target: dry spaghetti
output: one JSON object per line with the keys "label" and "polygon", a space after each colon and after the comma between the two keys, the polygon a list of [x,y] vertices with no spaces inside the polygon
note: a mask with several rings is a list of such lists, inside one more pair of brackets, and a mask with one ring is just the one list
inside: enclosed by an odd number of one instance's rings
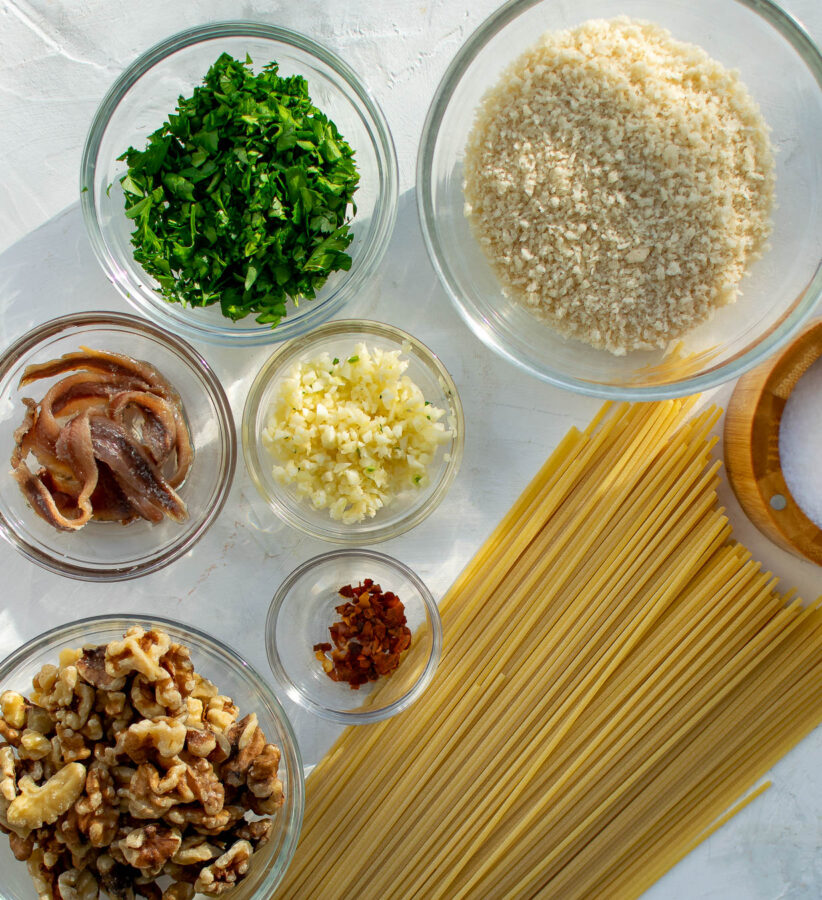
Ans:
{"label": "dry spaghetti", "polygon": [[435,680],[417,705],[397,719],[347,731],[308,780],[308,806],[302,841],[280,893],[283,897],[576,898],[637,896],[727,817],[725,812],[747,794],[772,764],[822,719],[822,610],[776,592],[774,580],[734,541],[715,494],[718,464],[710,460],[716,409],[688,419],[691,403],[674,402],[605,407],[585,432],[571,431],[459,578],[442,603],[446,650]]}

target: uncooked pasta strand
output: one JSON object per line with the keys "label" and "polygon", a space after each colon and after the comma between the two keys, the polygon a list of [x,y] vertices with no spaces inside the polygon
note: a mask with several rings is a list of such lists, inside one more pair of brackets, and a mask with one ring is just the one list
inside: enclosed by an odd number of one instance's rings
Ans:
{"label": "uncooked pasta strand", "polygon": [[[705,633],[695,647],[676,647],[654,669],[643,668],[633,673],[633,678],[626,678],[624,689],[618,695],[599,699],[602,709],[597,716],[567,742],[557,760],[543,770],[535,781],[534,789],[540,792],[545,789],[543,785],[560,764],[577,768],[584,764],[584,757],[573,758],[574,752],[596,738],[603,751],[607,746],[606,737],[598,731],[613,721],[615,726],[612,732],[615,740],[626,733],[633,734],[635,740],[640,741],[645,730],[656,726],[656,716],[662,715],[672,699],[670,682],[679,675],[688,683],[695,666],[693,658],[698,651],[707,647],[712,656],[723,650],[717,637],[718,624],[709,629],[712,619],[705,620]],[[754,602],[758,583],[760,587],[766,582],[767,576],[760,575],[754,584],[740,590],[737,599],[723,614],[724,622],[744,606]],[[697,594],[690,603],[683,606],[683,614],[692,617],[696,611],[695,606],[701,599]],[[726,548],[727,565],[732,564],[736,556],[732,548]],[[756,576],[756,566],[747,566],[748,576]],[[704,588],[709,595],[718,589],[707,583]],[[501,824],[498,831],[504,835]],[[655,704],[648,710],[651,700]]]}
{"label": "uncooked pasta strand", "polygon": [[[822,674],[817,666],[814,677],[816,681],[806,678],[804,684],[816,692],[803,699],[798,708],[788,707],[782,721],[776,724],[770,732],[771,737],[754,750],[747,751],[755,757],[757,764],[753,772],[760,771],[764,772],[779,760],[801,739],[822,723],[820,708],[822,701],[819,690],[822,680]],[[696,814],[689,819],[691,830],[677,840],[668,836],[674,830],[671,826],[666,834],[669,843],[674,845],[675,856],[665,868],[660,868],[664,860],[645,857],[634,864],[619,895],[638,896],[649,887],[674,864],[722,824],[700,831],[700,823],[704,823],[704,797],[699,797],[695,805]],[[748,784],[755,780],[755,774],[742,780],[738,774],[737,763],[734,759],[729,766],[731,778],[738,779],[740,784]],[[804,687],[800,686],[795,690],[802,691]],[[723,820],[730,818],[730,813]]]}
{"label": "uncooked pasta strand", "polygon": [[[751,723],[748,706],[736,704],[714,717],[708,728],[695,737],[699,744],[711,743],[720,748],[725,761],[713,769],[703,767],[693,760],[699,756],[685,748],[679,758],[654,781],[645,802],[648,830],[654,831],[653,822],[663,819],[664,810],[659,801],[670,806],[677,794],[670,783],[672,772],[685,772],[689,777],[687,783],[699,798],[686,793],[677,807],[683,816],[695,808],[704,822],[710,822],[712,813],[705,807],[705,798],[712,794],[718,797],[717,815],[733,799],[748,789],[779,756],[772,756],[772,746],[781,754],[785,752],[785,731],[803,723],[812,727],[820,718],[818,702],[822,695],[819,682],[813,675],[814,670],[819,673],[822,661],[814,660],[812,651],[795,658],[789,651],[782,655],[782,669],[772,665],[758,677],[756,693],[747,696],[761,712],[763,724],[767,725],[766,735],[756,742],[750,741],[757,728]],[[608,826],[614,833],[616,847],[624,846],[621,831],[626,828],[641,849],[649,839],[623,815]],[[578,894],[582,896],[593,889],[592,882],[599,879],[586,864],[586,853],[595,845],[590,844],[573,861],[575,868],[584,874]],[[812,686],[817,699],[815,713],[810,724],[807,720],[808,701],[805,693]],[[562,880],[556,879],[549,882],[555,890],[563,892]],[[601,848],[597,854],[597,859],[606,859]],[[814,639],[822,637],[820,631]]]}
{"label": "uncooked pasta strand", "polygon": [[[664,874],[672,868],[703,841],[707,839],[735,816],[768,790],[773,782],[767,781],[741,799],[697,837],[675,843],[672,847],[661,854],[655,848],[650,856],[644,856],[640,861],[632,863],[637,869],[641,864],[644,873],[648,873],[651,878],[646,887],[649,887]],[[606,887],[602,896],[610,896],[637,897],[648,888],[638,887],[636,881],[626,880],[615,885]],[[680,824],[692,827],[693,816]],[[697,815],[703,816],[704,807],[697,809]],[[657,870],[657,875],[652,875]]]}
{"label": "uncooked pasta strand", "polygon": [[[783,615],[775,617],[751,643],[756,651],[741,668],[737,669],[731,664],[714,676],[706,686],[678,710],[676,720],[680,725],[671,735],[622,780],[617,792],[626,792],[674,746],[692,724],[688,717],[700,710],[703,715],[720,700],[761,662],[770,649],[770,642],[784,636],[801,623],[809,611],[797,614],[794,608],[788,607]],[[608,801],[604,801],[558,844],[550,849],[530,872],[528,876],[513,887],[515,894],[527,893],[529,885],[545,877],[554,862],[596,817],[607,810]],[[520,823],[515,831],[518,835],[539,816],[536,810]],[[564,796],[561,808],[566,808],[571,802],[573,794]],[[513,832],[506,842],[507,847],[515,840]],[[553,809],[557,815],[561,812],[560,804],[556,804]]]}

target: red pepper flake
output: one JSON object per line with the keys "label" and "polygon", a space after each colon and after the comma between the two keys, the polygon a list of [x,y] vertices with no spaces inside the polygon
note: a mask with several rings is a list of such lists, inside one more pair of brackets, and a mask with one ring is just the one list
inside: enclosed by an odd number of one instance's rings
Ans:
{"label": "red pepper flake", "polygon": [[352,689],[391,673],[400,664],[400,656],[411,644],[411,632],[408,627],[403,605],[399,598],[390,591],[383,593],[381,587],[370,579],[366,579],[357,586],[348,585],[341,588],[338,593],[346,602],[335,608],[341,619],[328,628],[334,645],[326,642],[315,644],[313,649],[324,670],[333,681],[349,683]]}

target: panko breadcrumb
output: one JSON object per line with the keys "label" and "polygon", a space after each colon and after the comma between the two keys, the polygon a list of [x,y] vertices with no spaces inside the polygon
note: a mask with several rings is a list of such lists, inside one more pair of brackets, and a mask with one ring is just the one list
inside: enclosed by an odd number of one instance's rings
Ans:
{"label": "panko breadcrumb", "polygon": [[441,445],[451,440],[452,432],[442,420],[446,411],[427,402],[419,386],[405,373],[409,363],[398,350],[387,351],[360,343],[349,358],[338,359],[325,352],[308,361],[299,361],[278,387],[262,437],[264,445],[274,457],[273,476],[278,483],[294,486],[298,497],[308,499],[315,509],[328,509],[331,518],[349,525],[372,517],[403,491],[423,488],[429,484],[428,469]]}
{"label": "panko breadcrumb", "polygon": [[590,21],[572,30],[549,33],[505,70],[498,85],[483,98],[466,146],[464,190],[469,224],[501,282],[505,294],[525,304],[564,335],[620,355],[636,349],[662,347],[706,319],[715,308],[735,300],[748,264],[761,255],[770,232],[774,187],[774,165],[768,126],[739,76],[709,57],[702,48],[674,40],[663,27],[624,18]]}

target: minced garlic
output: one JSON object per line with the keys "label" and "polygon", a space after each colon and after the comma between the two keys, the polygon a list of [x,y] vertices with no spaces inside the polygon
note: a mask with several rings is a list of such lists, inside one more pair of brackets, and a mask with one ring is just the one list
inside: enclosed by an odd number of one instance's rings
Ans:
{"label": "minced garlic", "polygon": [[399,351],[371,350],[361,342],[350,357],[341,360],[326,353],[296,364],[278,387],[263,434],[263,443],[274,458],[273,476],[278,483],[295,487],[297,496],[309,500],[315,509],[328,509],[331,518],[351,525],[372,517],[403,491],[423,488],[429,484],[428,468],[436,456],[437,448],[451,439],[453,433],[442,421],[446,411],[428,403],[419,388],[405,372],[409,364]]}

